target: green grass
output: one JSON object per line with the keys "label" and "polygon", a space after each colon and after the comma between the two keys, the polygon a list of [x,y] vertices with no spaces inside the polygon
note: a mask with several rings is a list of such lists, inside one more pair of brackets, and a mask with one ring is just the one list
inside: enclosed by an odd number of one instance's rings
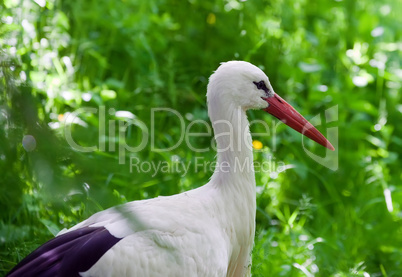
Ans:
{"label": "green grass", "polygon": [[[173,194],[200,186],[207,182],[211,172],[191,170],[185,177],[177,171],[170,174],[143,172],[130,172],[129,155],[119,164],[119,149],[123,142],[111,125],[127,121],[109,110],[129,111],[150,127],[152,107],[169,107],[183,114],[186,128],[194,120],[207,120],[205,94],[208,77],[220,62],[234,59],[247,60],[263,68],[277,92],[309,119],[320,113],[323,122],[327,109],[335,119],[318,127],[322,132],[335,127],[339,135],[336,154],[338,167],[333,171],[311,159],[303,149],[300,135],[280,124],[276,129],[276,142],[271,137],[255,136],[265,147],[254,155],[256,162],[270,161],[273,171],[285,163],[290,168],[277,174],[257,173],[258,195],[257,227],[252,270],[254,276],[400,276],[402,272],[402,179],[401,168],[402,130],[399,126],[402,111],[401,86],[401,21],[399,1],[305,1],[301,0],[269,1],[176,1],[172,0],[138,1],[72,1],[48,0],[43,8],[33,1],[6,0],[0,4],[0,45],[0,255],[0,275],[5,274],[21,259],[60,230],[74,225],[97,211],[129,201]],[[183,143],[173,150],[163,153],[152,151],[150,143],[141,151],[129,154],[142,161],[163,162],[171,165],[178,162],[194,162],[198,158],[213,162],[215,151],[196,153]],[[71,130],[73,139],[81,146],[97,146],[98,150],[85,153],[74,150],[66,140],[65,117],[81,107],[105,108],[105,132],[99,143],[100,113],[87,112],[80,115],[83,125],[73,124]],[[182,131],[177,117],[156,113],[155,147],[172,147],[180,138]],[[142,132],[136,124],[126,129],[125,140],[131,146],[140,145]],[[250,111],[250,120],[261,119],[271,126],[279,125],[276,120],[260,111]],[[32,135],[36,140],[36,150],[26,151],[21,143],[25,135]],[[211,136],[191,138],[192,145],[209,147]],[[309,151],[324,156],[323,149],[307,143]],[[195,123],[191,132],[207,132],[207,127]],[[252,133],[266,132],[261,124],[251,126]]]}

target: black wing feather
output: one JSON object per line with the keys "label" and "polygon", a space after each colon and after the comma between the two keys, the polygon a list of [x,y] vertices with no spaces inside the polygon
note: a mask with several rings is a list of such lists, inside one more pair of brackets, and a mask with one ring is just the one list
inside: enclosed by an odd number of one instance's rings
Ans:
{"label": "black wing feather", "polygon": [[103,255],[107,251],[122,238],[117,238],[110,234],[108,230],[103,227],[84,227],[59,236],[45,243],[29,255],[24,259],[8,273],[7,277],[20,277],[24,276],[28,277],[33,276],[48,277],[68,277],[79,276],[79,272],[84,272],[91,268]]}

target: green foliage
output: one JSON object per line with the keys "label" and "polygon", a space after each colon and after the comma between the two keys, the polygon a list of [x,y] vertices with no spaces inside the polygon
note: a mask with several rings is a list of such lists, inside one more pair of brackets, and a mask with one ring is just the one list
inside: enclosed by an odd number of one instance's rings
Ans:
{"label": "green foliage", "polygon": [[[258,193],[257,229],[252,269],[254,276],[400,276],[402,272],[402,182],[401,165],[402,129],[397,127],[402,113],[401,89],[401,10],[399,1],[310,1],[300,0],[248,1],[226,0],[207,1],[191,0],[116,1],[6,0],[1,3],[0,56],[0,273],[5,274],[21,259],[60,230],[72,226],[97,211],[128,201],[178,193],[206,183],[212,171],[192,169],[186,176],[177,171],[170,174],[130,171],[130,158],[174,165],[180,162],[214,161],[214,151],[195,153],[184,142],[169,152],[153,152],[149,142],[142,151],[130,153],[121,161],[118,151],[125,141],[130,146],[141,145],[141,122],[150,127],[152,107],[168,107],[179,111],[184,117],[185,128],[195,119],[207,120],[205,97],[207,78],[220,62],[235,59],[250,61],[265,70],[277,92],[309,118],[337,106],[336,120],[319,125],[321,131],[338,128],[340,142],[336,146],[339,168],[333,171],[319,164],[308,156],[301,144],[300,135],[280,125],[276,128],[276,140],[266,137],[255,137],[265,146],[254,154],[256,162],[270,161],[271,173],[257,172]],[[180,122],[174,114],[155,113],[155,147],[167,148],[179,141],[182,133]],[[70,130],[75,143],[85,147],[96,146],[96,151],[78,152],[65,140]],[[259,111],[251,111],[250,119],[261,119],[276,127],[278,122]],[[211,135],[189,140],[194,145],[209,147]],[[129,120],[137,124],[128,126],[124,135],[119,137],[117,126]],[[68,116],[84,106],[78,122],[69,123]],[[307,142],[309,151],[324,157],[324,150]],[[206,127],[194,123],[190,132],[208,132]],[[251,126],[252,133],[264,133],[263,127],[257,124]],[[287,165],[278,171],[279,165]]]}

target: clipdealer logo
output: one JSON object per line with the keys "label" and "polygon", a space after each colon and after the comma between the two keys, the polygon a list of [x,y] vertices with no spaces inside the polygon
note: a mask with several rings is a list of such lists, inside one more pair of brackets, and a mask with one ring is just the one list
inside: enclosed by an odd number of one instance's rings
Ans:
{"label": "clipdealer logo", "polygon": [[[141,161],[135,156],[127,156],[128,153],[136,153],[142,151],[147,147],[153,152],[170,152],[185,143],[189,150],[194,152],[223,151],[240,151],[238,143],[235,148],[233,143],[234,129],[231,122],[221,120],[218,124],[226,124],[228,132],[219,136],[227,136],[228,145],[223,149],[217,149],[212,128],[209,122],[201,119],[192,120],[186,126],[186,120],[177,110],[163,107],[150,109],[150,124],[146,124],[133,114],[127,111],[116,111],[112,108],[107,110],[105,106],[97,107],[84,107],[66,115],[64,121],[64,133],[66,141],[75,150],[81,152],[105,151],[112,152],[118,152],[119,164],[125,164],[129,159],[130,163],[130,170],[140,170],[144,172],[153,172],[161,171],[170,172],[174,170],[179,173],[183,172],[187,173],[191,167],[196,171],[200,166],[194,161],[183,165],[176,162],[163,164],[153,164],[149,161]],[[163,113],[167,116],[173,116],[178,119],[181,132],[179,138],[166,148],[160,148],[156,147],[157,113]],[[97,145],[87,146],[82,146],[74,140],[72,128],[74,124],[87,125],[80,117],[86,114],[98,115],[99,128]],[[325,134],[335,148],[335,152],[326,149],[324,157],[315,154],[306,147],[304,140],[309,138],[302,137],[302,146],[307,155],[318,163],[334,171],[338,170],[338,127],[327,127]],[[270,139],[272,143],[271,152],[275,152],[277,147],[276,129],[283,122],[272,120],[272,126],[262,120],[251,120],[250,125],[261,125],[265,132],[251,133],[252,137],[265,137],[264,141]],[[317,126],[330,124],[335,126],[338,119],[338,105],[328,108],[323,114],[318,114],[310,120],[313,125]],[[135,128],[137,136],[141,138],[137,145],[128,145],[126,138],[128,128]],[[192,137],[211,137],[210,145],[200,147],[191,142]],[[218,165],[211,162],[206,166],[201,166],[204,170],[208,170],[212,167],[218,167],[222,169],[224,165]],[[192,132],[194,125],[201,125],[205,132]],[[252,162],[246,168],[262,167]],[[248,140],[243,144],[251,150],[252,146]],[[244,135],[248,128],[243,131],[241,139],[247,140],[247,136]],[[107,119],[107,114],[121,119]]]}

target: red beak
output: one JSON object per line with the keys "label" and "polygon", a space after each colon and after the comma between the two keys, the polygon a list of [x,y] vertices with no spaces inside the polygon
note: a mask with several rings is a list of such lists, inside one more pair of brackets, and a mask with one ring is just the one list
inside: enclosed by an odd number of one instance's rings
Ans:
{"label": "red beak", "polygon": [[264,110],[277,118],[290,127],[311,139],[325,147],[333,151],[335,150],[334,148],[328,140],[310,123],[299,113],[289,104],[279,96],[276,94],[272,97],[264,98],[270,105]]}

